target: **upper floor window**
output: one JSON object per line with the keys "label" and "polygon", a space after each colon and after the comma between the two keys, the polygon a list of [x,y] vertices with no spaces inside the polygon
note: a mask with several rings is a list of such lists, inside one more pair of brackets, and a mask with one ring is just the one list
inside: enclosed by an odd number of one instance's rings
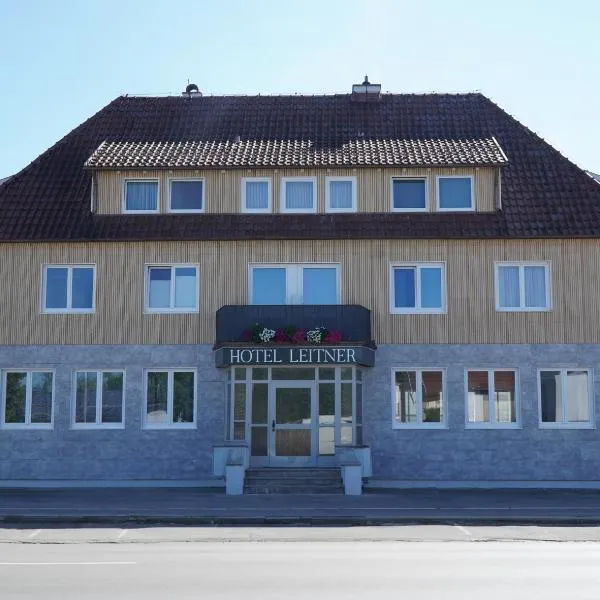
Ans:
{"label": "upper floor window", "polygon": [[545,427],[590,427],[593,423],[593,395],[591,391],[590,371],[583,369],[574,369],[556,369],[540,370],[539,378],[540,426]]}
{"label": "upper floor window", "polygon": [[48,265],[44,267],[43,282],[43,312],[71,312],[87,313],[95,311],[95,267],[91,265]]}
{"label": "upper floor window", "polygon": [[170,179],[169,208],[169,212],[204,212],[204,179]]}
{"label": "upper floor window", "polygon": [[394,178],[392,181],[392,210],[400,212],[418,212],[427,210],[427,182],[426,178]]}
{"label": "upper floor window", "polygon": [[119,427],[123,425],[124,413],[123,393],[124,389],[124,371],[75,371],[74,398],[72,420],[74,427]]}
{"label": "upper floor window", "polygon": [[313,213],[317,211],[316,190],[316,177],[283,177],[281,181],[281,212],[294,213]]}
{"label": "upper floor window", "polygon": [[294,265],[251,266],[250,277],[251,303],[280,305],[289,304],[339,304],[339,296],[338,269],[337,265],[307,264],[292,264]]}
{"label": "upper floor window", "polygon": [[152,213],[158,212],[159,180],[139,180],[126,180],[124,194],[124,212]]}
{"label": "upper floor window", "polygon": [[418,369],[393,369],[393,426],[396,428],[416,426],[423,427],[439,427],[445,424],[444,372],[440,370]]}
{"label": "upper floor window", "polygon": [[198,267],[194,265],[163,265],[147,267],[146,286],[146,311],[151,312],[198,312],[199,301]]}
{"label": "upper floor window", "polygon": [[251,178],[242,178],[241,198],[242,202],[242,212],[253,213],[270,213],[272,210],[272,184],[270,178]]}
{"label": "upper floor window", "polygon": [[500,311],[542,311],[551,309],[550,277],[549,263],[497,263],[496,268],[496,309]]}
{"label": "upper floor window", "polygon": [[356,212],[356,177],[328,177],[326,180],[326,208],[327,212]]}
{"label": "upper floor window", "polygon": [[2,417],[3,426],[17,427],[48,428],[52,426],[53,420],[53,372],[40,370],[11,370],[3,372]]}
{"label": "upper floor window", "polygon": [[503,427],[516,426],[518,422],[518,399],[516,385],[516,372],[512,370],[468,370],[467,375],[467,423],[471,426],[477,426],[481,427],[490,426]]}
{"label": "upper floor window", "polygon": [[409,264],[400,263],[391,265],[391,288],[390,309],[392,313],[445,313],[445,269],[443,263],[429,263]]}
{"label": "upper floor window", "polygon": [[437,178],[437,192],[438,208],[441,212],[445,210],[452,211],[474,211],[473,177],[469,176],[441,176]]}

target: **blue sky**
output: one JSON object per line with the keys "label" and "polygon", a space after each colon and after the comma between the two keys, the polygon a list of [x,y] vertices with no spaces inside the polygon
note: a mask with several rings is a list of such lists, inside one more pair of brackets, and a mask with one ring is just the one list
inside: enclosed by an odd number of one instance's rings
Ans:
{"label": "blue sky", "polygon": [[367,73],[371,81],[381,83],[385,92],[444,92],[481,91],[584,168],[600,172],[600,1],[587,0],[475,0],[139,0],[0,0],[0,178],[18,171],[65,134],[120,94],[179,94],[189,80],[196,83],[205,94],[345,93]]}

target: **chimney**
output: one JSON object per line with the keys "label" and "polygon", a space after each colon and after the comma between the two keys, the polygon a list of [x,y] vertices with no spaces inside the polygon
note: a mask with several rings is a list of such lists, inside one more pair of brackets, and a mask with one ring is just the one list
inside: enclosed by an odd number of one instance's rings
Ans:
{"label": "chimney", "polygon": [[371,84],[366,74],[362,84],[354,84],[352,87],[351,99],[359,102],[372,102],[381,100],[381,84]]}

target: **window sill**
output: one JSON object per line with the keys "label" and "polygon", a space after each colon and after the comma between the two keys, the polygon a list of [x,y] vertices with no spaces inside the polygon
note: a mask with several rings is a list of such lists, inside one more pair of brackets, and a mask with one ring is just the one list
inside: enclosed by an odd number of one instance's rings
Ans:
{"label": "window sill", "polygon": [[448,430],[448,426],[445,424],[404,424],[392,423],[392,429],[397,430]]}
{"label": "window sill", "polygon": [[17,424],[13,423],[7,424],[8,423],[3,423],[0,428],[0,429],[7,430],[53,430],[53,424]]}
{"label": "window sill", "polygon": [[514,424],[503,424],[481,423],[477,423],[469,422],[465,424],[465,429],[474,430],[518,430],[522,429],[522,425],[520,423]]}
{"label": "window sill", "polygon": [[439,206],[437,207],[439,212],[447,212],[445,213],[454,212],[470,212],[474,213],[475,212],[475,208],[471,206],[472,207],[458,208],[443,208]]}
{"label": "window sill", "polygon": [[96,423],[86,424],[78,423],[71,425],[71,429],[75,431],[76,430],[124,430],[125,428],[124,423],[112,424],[94,424]]}
{"label": "window sill", "polygon": [[539,429],[555,430],[558,429],[596,429],[595,425],[589,422],[587,423],[539,423]]}
{"label": "window sill", "polygon": [[392,309],[389,314],[396,315],[409,315],[413,314],[436,315],[446,315],[448,311],[437,309],[405,309],[407,310]]}
{"label": "window sill", "polygon": [[192,430],[197,428],[196,423],[180,423],[176,424],[148,425],[149,424],[144,425],[143,429],[148,431],[151,430]]}
{"label": "window sill", "polygon": [[123,214],[159,214],[159,210],[158,209],[152,210],[125,210],[127,209],[123,210]]}
{"label": "window sill", "polygon": [[181,209],[175,210],[169,209],[167,214],[201,214],[205,213],[205,209],[186,209],[188,210]]}
{"label": "window sill", "polygon": [[508,308],[496,307],[496,311],[499,312],[514,313],[525,312],[529,313],[530,312],[552,312],[552,307],[544,308],[540,307],[532,308]]}
{"label": "window sill", "polygon": [[326,214],[352,214],[357,212],[356,208],[349,208],[339,209],[327,208],[326,210]]}
{"label": "window sill", "polygon": [[199,314],[199,308],[195,308],[193,309],[145,309],[144,314],[152,315],[163,314]]}
{"label": "window sill", "polygon": [[317,212],[316,206],[315,208],[307,209],[289,209],[281,208],[281,214],[316,214]]}
{"label": "window sill", "polygon": [[95,314],[96,310],[94,309],[43,309],[41,314]]}
{"label": "window sill", "polygon": [[390,212],[397,213],[425,213],[430,212],[428,208],[427,207],[423,208],[398,208],[392,207]]}

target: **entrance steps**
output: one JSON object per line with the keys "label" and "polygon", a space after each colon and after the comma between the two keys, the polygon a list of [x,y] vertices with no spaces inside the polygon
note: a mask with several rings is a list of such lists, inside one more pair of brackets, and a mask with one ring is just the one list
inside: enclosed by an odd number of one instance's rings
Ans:
{"label": "entrance steps", "polygon": [[244,489],[244,494],[342,494],[344,490],[339,468],[259,468],[246,470]]}

